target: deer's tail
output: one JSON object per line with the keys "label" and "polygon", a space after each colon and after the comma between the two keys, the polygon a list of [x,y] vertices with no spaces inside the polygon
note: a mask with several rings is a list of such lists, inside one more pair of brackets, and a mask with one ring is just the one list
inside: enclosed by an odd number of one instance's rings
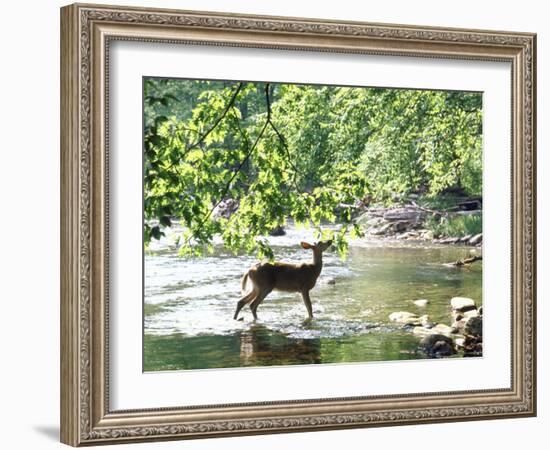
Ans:
{"label": "deer's tail", "polygon": [[246,288],[249,276],[247,271],[243,276],[241,280],[241,292],[243,296],[246,292]]}

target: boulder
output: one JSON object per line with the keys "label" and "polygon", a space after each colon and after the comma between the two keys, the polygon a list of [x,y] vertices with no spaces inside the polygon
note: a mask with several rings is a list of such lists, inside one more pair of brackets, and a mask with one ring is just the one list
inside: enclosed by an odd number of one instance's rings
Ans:
{"label": "boulder", "polygon": [[270,237],[271,236],[283,236],[287,233],[286,232],[283,226],[279,225],[278,225],[273,229],[269,232]]}
{"label": "boulder", "polygon": [[460,310],[456,311],[458,313],[463,315],[464,316],[466,312],[474,310],[478,310],[477,309],[475,305],[473,306],[466,306]]}
{"label": "boulder", "polygon": [[420,343],[420,348],[429,356],[433,358],[438,358],[451,356],[456,353],[453,343],[452,339],[447,336],[439,334],[433,334],[423,338]]}
{"label": "boulder", "polygon": [[467,335],[476,336],[482,336],[482,318],[480,317],[472,317],[467,320],[464,327],[464,331]]}
{"label": "boulder", "polygon": [[431,328],[436,324],[431,323],[429,320],[429,316],[427,315],[423,315],[419,317],[420,322],[423,327]]}
{"label": "boulder", "polygon": [[480,314],[479,313],[477,309],[472,309],[467,311],[466,310],[463,314],[463,316],[465,319],[469,319],[475,317],[479,317]]}
{"label": "boulder", "polygon": [[444,335],[450,335],[457,332],[457,329],[453,327],[449,326],[445,324],[438,324],[430,330],[433,332],[438,333]]}
{"label": "boulder", "polygon": [[422,326],[415,326],[412,331],[414,335],[423,336],[428,336],[432,334],[430,331],[432,329]]}
{"label": "boulder", "polygon": [[394,221],[422,221],[426,214],[425,212],[415,208],[396,208],[387,211],[383,216],[385,220]]}
{"label": "boulder", "polygon": [[465,345],[465,338],[463,337],[458,337],[460,338],[456,338],[454,342],[457,348],[463,348]]}
{"label": "boulder", "polygon": [[453,322],[451,326],[459,332],[463,332],[467,321],[464,317]]}
{"label": "boulder", "polygon": [[476,336],[466,335],[464,341],[464,346],[463,348],[465,357],[478,357],[483,356],[483,344],[481,336]]}
{"label": "boulder", "polygon": [[471,237],[468,242],[469,245],[476,245],[481,244],[482,240],[482,232]]}
{"label": "boulder", "polygon": [[451,299],[451,306],[453,310],[463,312],[471,309],[475,309],[475,303],[473,299],[464,297],[455,297]]}

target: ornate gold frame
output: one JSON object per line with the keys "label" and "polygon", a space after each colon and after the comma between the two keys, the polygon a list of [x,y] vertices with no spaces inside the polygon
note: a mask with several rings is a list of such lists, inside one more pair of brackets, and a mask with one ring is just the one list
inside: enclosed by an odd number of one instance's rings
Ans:
{"label": "ornate gold frame", "polygon": [[[533,416],[536,412],[535,260],[536,231],[535,190],[535,66],[536,36],[532,34],[273,17],[76,4],[61,9],[61,400],[61,441],[74,446],[153,440],[207,437],[465,420]],[[107,68],[109,44],[112,40],[128,40],[209,44],[216,45],[427,57],[509,61],[512,66],[512,282],[512,384],[510,388],[481,391],[412,394],[408,395],[259,403],[250,404],[152,410],[110,411],[108,396],[108,306],[107,233],[108,221],[107,172]]]}

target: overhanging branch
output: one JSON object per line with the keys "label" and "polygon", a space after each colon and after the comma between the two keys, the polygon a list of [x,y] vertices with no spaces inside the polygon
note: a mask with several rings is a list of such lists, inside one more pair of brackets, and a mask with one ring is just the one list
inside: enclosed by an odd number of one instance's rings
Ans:
{"label": "overhanging branch", "polygon": [[224,110],[220,116],[216,120],[208,130],[201,136],[199,138],[196,142],[190,145],[186,150],[190,150],[200,145],[214,130],[225,117],[229,111],[233,106],[239,93],[242,89],[243,83],[239,82],[236,88]]}
{"label": "overhanging branch", "polygon": [[[201,228],[210,218],[214,211],[224,199],[228,192],[233,182],[243,167],[249,159],[263,136],[269,124],[270,118],[270,110],[268,109],[267,117],[262,127],[260,132],[256,138],[253,145],[249,147],[248,151],[237,167],[233,172],[231,177],[226,183],[221,195],[216,203],[211,208],[207,214],[203,218],[198,225],[197,228]],[[265,89],[266,101],[269,102],[269,84],[267,84]],[[184,244],[185,245],[189,244],[190,240],[195,235],[193,234],[187,238]]]}

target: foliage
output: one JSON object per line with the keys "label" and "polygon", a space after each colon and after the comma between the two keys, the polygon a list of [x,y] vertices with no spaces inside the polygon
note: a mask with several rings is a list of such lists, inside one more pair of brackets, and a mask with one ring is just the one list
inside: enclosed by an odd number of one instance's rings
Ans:
{"label": "foliage", "polygon": [[[213,236],[220,236],[226,248],[272,258],[272,252],[264,236],[290,218],[299,226],[314,226],[319,237],[332,238],[341,255],[345,254],[348,237],[360,234],[351,217],[357,200],[385,201],[397,195],[420,191],[432,197],[451,187],[459,187],[471,194],[481,194],[481,95],[472,93],[240,82],[161,79],[150,78],[144,81],[144,180],[145,242],[162,237],[164,228],[179,220],[184,230],[180,241],[182,254],[198,254],[212,249]],[[226,199],[233,199],[239,204],[236,212],[227,218],[216,213]],[[327,229],[326,223],[340,224],[335,228]]]}
{"label": "foliage", "polygon": [[440,217],[432,216],[426,221],[425,226],[429,229],[433,231],[435,237],[460,237],[468,235],[472,235],[482,233],[482,217],[479,215],[459,215],[457,216],[446,216]]}

